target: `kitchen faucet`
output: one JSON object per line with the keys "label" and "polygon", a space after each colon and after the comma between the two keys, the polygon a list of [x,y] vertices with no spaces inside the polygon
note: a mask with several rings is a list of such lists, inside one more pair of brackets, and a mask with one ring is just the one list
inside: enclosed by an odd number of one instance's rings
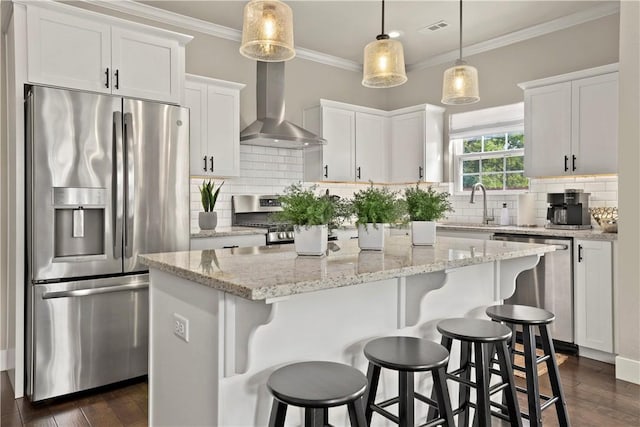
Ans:
{"label": "kitchen faucet", "polygon": [[470,199],[470,203],[474,205],[475,192],[477,188],[481,188],[483,195],[483,218],[482,222],[488,225],[490,221],[494,221],[494,217],[488,216],[487,207],[487,203],[486,188],[482,183],[478,182],[473,185]]}

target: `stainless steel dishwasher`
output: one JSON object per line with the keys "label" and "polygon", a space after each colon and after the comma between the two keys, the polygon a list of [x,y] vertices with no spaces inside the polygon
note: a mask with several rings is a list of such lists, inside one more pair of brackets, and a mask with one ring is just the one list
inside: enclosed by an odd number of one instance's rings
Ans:
{"label": "stainless steel dishwasher", "polygon": [[521,272],[516,279],[516,289],[514,295],[504,302],[508,304],[520,304],[543,308],[555,314],[555,320],[550,326],[551,335],[553,339],[567,343],[574,343],[573,304],[573,275],[572,238],[497,233],[493,235],[493,240],[546,244],[555,246],[557,250],[545,254],[535,268]]}

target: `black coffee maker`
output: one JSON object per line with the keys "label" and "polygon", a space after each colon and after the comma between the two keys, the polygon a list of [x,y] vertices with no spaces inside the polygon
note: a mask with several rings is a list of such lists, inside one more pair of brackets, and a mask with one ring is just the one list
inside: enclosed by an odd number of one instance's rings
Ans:
{"label": "black coffee maker", "polygon": [[584,193],[583,190],[575,189],[568,189],[563,193],[547,193],[547,201],[549,205],[547,213],[547,220],[550,222],[545,226],[548,228],[574,229],[591,229],[591,225],[588,200],[590,193]]}

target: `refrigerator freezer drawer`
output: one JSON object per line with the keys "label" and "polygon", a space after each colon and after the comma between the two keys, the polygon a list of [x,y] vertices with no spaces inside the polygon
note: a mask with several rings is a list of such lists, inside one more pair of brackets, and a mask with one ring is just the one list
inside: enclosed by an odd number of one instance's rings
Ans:
{"label": "refrigerator freezer drawer", "polygon": [[32,402],[92,388],[147,374],[148,352],[148,275],[142,275],[32,286],[32,319],[34,327],[31,339],[32,345],[28,394]]}

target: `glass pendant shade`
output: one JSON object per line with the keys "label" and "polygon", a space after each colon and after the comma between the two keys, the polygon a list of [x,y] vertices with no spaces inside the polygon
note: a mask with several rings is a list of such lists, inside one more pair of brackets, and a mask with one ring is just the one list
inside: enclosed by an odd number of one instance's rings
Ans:
{"label": "glass pendant shade", "polygon": [[441,103],[448,105],[470,104],[480,101],[479,93],[478,74],[476,68],[465,63],[464,61],[458,60],[453,67],[447,69],[444,73],[442,97]]}
{"label": "glass pendant shade", "polygon": [[405,70],[403,47],[399,41],[385,38],[374,41],[366,45],[364,52],[363,71],[363,76],[362,85],[366,87],[375,88],[387,88],[401,85],[407,81],[407,76]]}
{"label": "glass pendant shade", "polygon": [[295,55],[293,36],[293,21],[291,8],[286,4],[277,0],[253,0],[245,5],[244,12],[242,39],[240,53],[248,58],[266,62],[278,62],[292,59]]}

